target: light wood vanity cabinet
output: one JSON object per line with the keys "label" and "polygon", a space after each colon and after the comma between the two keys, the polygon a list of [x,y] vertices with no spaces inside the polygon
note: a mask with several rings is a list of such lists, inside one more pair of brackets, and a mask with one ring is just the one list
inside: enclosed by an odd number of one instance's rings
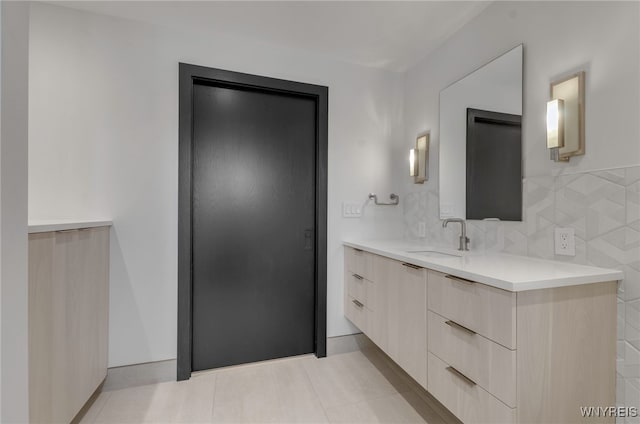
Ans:
{"label": "light wood vanity cabinet", "polygon": [[428,285],[429,313],[429,367],[428,390],[463,422],[554,423],[595,422],[613,422],[612,418],[581,418],[580,406],[615,405],[615,380],[616,282],[608,282],[525,291],[515,293],[429,271]]}
{"label": "light wood vanity cabinet", "polygon": [[[422,386],[427,388],[427,363],[426,280],[426,269],[350,248],[345,249],[345,316],[385,352]],[[364,273],[365,277],[357,272]],[[360,289],[361,284],[365,289]]]}
{"label": "light wood vanity cabinet", "polygon": [[362,298],[364,318],[347,310],[346,316],[386,353],[464,423],[542,423],[613,422],[613,418],[583,418],[579,409],[584,406],[615,406],[616,326],[616,297],[617,285],[615,281],[513,292],[419,267],[363,251],[359,252],[360,265],[354,265],[350,246],[345,248],[345,279],[351,278],[357,266],[368,271],[364,295],[356,290],[345,290],[345,300]]}
{"label": "light wood vanity cabinet", "polygon": [[464,422],[516,423],[517,390],[516,381],[516,293],[503,290],[429,270],[428,296],[429,322],[429,373],[428,390],[454,414]]}
{"label": "light wood vanity cabinet", "polygon": [[365,276],[372,276],[372,270],[371,258],[369,254],[363,251],[354,249],[349,249],[345,255],[345,301],[344,306],[345,316],[358,327],[362,332],[367,331],[368,325],[368,320],[373,318],[370,311],[372,307],[367,300],[367,297],[373,297],[371,293],[374,289],[371,282],[365,279]]}
{"label": "light wood vanity cabinet", "polygon": [[107,372],[109,275],[109,226],[29,234],[29,395],[30,423],[68,423],[73,419],[104,380]]}

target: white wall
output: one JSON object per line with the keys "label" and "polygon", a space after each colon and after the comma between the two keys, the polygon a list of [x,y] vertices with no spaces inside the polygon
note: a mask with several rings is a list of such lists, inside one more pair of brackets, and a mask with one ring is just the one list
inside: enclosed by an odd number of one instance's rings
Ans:
{"label": "white wall", "polygon": [[[441,90],[472,71],[519,44],[524,43],[523,153],[525,177],[636,165],[640,162],[639,123],[640,109],[638,93],[640,89],[638,41],[638,2],[536,2],[495,2],[420,63],[407,71],[405,82],[405,148],[409,149],[415,135],[430,128],[432,136],[431,177],[429,184],[437,187],[439,139],[438,125],[439,109],[438,97]],[[550,82],[580,69],[586,69],[586,155],[572,158],[569,164],[551,162],[545,144],[545,116]],[[406,191],[415,190],[407,178]]]}
{"label": "white wall", "polygon": [[28,77],[28,47],[29,3],[0,2],[0,34],[1,48],[0,71],[0,234],[0,386],[0,422],[7,423],[28,422],[28,320],[27,313],[28,297],[27,274],[27,205]]}
{"label": "white wall", "polygon": [[342,316],[342,238],[347,237],[372,238],[401,234],[401,209],[368,207],[362,219],[342,219],[341,201],[364,201],[371,190],[385,197],[394,189],[400,170],[394,167],[397,141],[402,131],[402,75],[331,61],[300,51],[220,36],[214,39],[143,24],[42,4],[32,5],[30,43],[29,168],[29,218],[108,217],[115,221],[112,238],[109,366],[176,358],[178,115],[178,61],[329,86],[328,336],[337,336],[355,331]]}
{"label": "white wall", "polygon": [[[416,229],[419,222],[426,222],[428,237],[420,239],[425,243],[456,245],[459,228],[443,229],[438,218],[438,157],[439,145],[438,122],[438,94],[444,87],[518,44],[524,43],[523,144],[525,178],[523,184],[524,222],[499,222],[469,221],[467,228],[472,250],[501,251],[509,253],[617,269],[624,272],[626,278],[618,284],[617,317],[617,404],[640,408],[640,270],[638,266],[639,217],[638,197],[640,170],[640,2],[494,2],[438,50],[407,72],[405,83],[405,152],[416,133],[432,129],[431,181],[423,186],[415,186],[408,181],[403,185],[405,237],[419,239]],[[548,99],[550,81],[581,69],[586,69],[586,156],[572,157],[569,163],[556,163],[550,160],[545,144],[545,106]],[[576,231],[576,256],[554,256],[554,231],[555,227],[573,227]]]}

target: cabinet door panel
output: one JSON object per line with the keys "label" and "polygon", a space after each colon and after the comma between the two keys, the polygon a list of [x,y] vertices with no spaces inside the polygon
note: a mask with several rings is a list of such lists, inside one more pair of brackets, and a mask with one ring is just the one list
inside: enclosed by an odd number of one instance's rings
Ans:
{"label": "cabinet door panel", "polygon": [[92,306],[92,314],[88,316],[89,323],[88,332],[96,344],[85,351],[89,359],[86,378],[87,390],[83,395],[84,397],[93,390],[106,378],[108,347],[108,321],[109,299],[109,256],[110,242],[109,237],[110,229],[106,227],[90,229],[90,238],[86,254],[87,264],[85,271],[85,280],[87,284],[91,284],[94,289],[85,301]]}
{"label": "cabinet door panel", "polygon": [[379,347],[385,352],[387,343],[387,298],[386,289],[387,285],[383,270],[381,270],[381,264],[380,260],[385,260],[381,257],[373,254],[372,261],[372,281],[366,280],[366,292],[368,321],[367,322],[368,331],[367,336]]}
{"label": "cabinet door panel", "polygon": [[[393,358],[391,353],[389,328],[391,328],[390,319],[393,319],[398,315],[393,313],[397,310],[397,293],[391,293],[391,287],[395,285],[394,273],[397,261],[381,256],[375,255],[373,259],[373,279],[375,283],[377,293],[374,307],[375,317],[372,321],[375,328],[373,340],[375,344],[388,355]],[[396,346],[397,335],[392,333],[391,337],[394,341],[394,346]]]}
{"label": "cabinet door panel", "polygon": [[29,234],[29,290],[29,324],[29,406],[30,422],[36,423],[57,422],[53,413],[54,405],[53,388],[58,387],[59,381],[54,380],[54,369],[53,364],[56,356],[53,347],[55,322],[52,318],[54,309],[54,295],[55,291],[53,275],[53,249],[55,238],[53,233]]}
{"label": "cabinet door panel", "polygon": [[416,269],[400,262],[394,261],[392,279],[388,282],[387,293],[389,302],[388,317],[388,354],[410,375],[421,385],[426,388],[427,382],[427,347],[426,298],[426,270],[421,268]]}
{"label": "cabinet door panel", "polygon": [[70,422],[106,377],[108,342],[108,315],[109,227],[82,230],[62,231],[30,235],[29,240],[29,300],[30,412],[30,422]]}
{"label": "cabinet door panel", "polygon": [[73,377],[70,372],[74,366],[73,360],[78,356],[72,351],[77,347],[71,346],[78,341],[68,335],[74,330],[68,327],[73,324],[73,316],[67,308],[67,304],[73,301],[73,289],[80,284],[76,281],[78,277],[78,272],[77,268],[82,261],[78,258],[74,257],[75,253],[82,250],[75,246],[77,242],[76,231],[58,231],[54,233],[53,264],[52,320],[52,379],[54,385],[51,394],[53,407],[52,414],[55,422],[68,422],[73,418],[70,398],[75,394],[67,390],[73,385]]}
{"label": "cabinet door panel", "polygon": [[88,373],[90,366],[89,350],[97,341],[92,333],[92,313],[94,305],[93,298],[95,289],[87,279],[89,253],[91,241],[91,234],[87,231],[74,231],[65,245],[66,249],[65,266],[67,271],[66,278],[66,303],[67,379],[68,413],[70,417],[75,416],[74,412],[83,407],[83,394],[89,390],[86,378],[82,378]]}
{"label": "cabinet door panel", "polygon": [[73,418],[106,376],[108,312],[108,283],[109,227],[84,229],[67,233],[57,233],[56,238],[59,247],[64,249],[65,288],[66,358],[66,373],[67,417]]}

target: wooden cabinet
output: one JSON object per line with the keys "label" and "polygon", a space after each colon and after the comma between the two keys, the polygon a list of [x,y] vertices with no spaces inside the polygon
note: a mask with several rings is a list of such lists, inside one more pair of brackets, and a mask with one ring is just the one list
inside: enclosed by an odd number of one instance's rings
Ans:
{"label": "wooden cabinet", "polygon": [[352,249],[345,254],[345,287],[344,306],[345,316],[364,333],[368,326],[368,322],[371,318],[371,308],[367,299],[369,297],[373,297],[371,282],[365,279],[364,275],[370,276],[372,273],[369,253]]}
{"label": "wooden cabinet", "polygon": [[29,402],[31,422],[70,422],[80,410],[106,377],[107,365],[109,277],[109,226],[83,229],[47,232],[30,234],[29,239]]}
{"label": "wooden cabinet", "polygon": [[[615,369],[616,281],[527,291],[515,293],[429,271],[428,283],[429,359],[428,390],[464,423],[573,423],[586,421],[579,412],[582,406],[615,405]],[[611,417],[589,418],[588,422],[612,422]]]}
{"label": "wooden cabinet", "polygon": [[[427,384],[427,330],[426,313],[427,273],[423,268],[364,252],[358,252],[346,247],[345,258],[345,316],[364,333],[421,385],[426,388]],[[357,272],[365,274],[369,278],[365,278]]]}
{"label": "wooden cabinet", "polygon": [[596,417],[581,420],[579,410],[580,406],[605,405],[615,405],[616,369],[616,303],[617,283],[612,281],[601,283],[519,292],[517,299],[517,394],[518,398],[517,417],[519,423],[568,423],[572,422],[611,423],[615,421],[613,417]]}
{"label": "wooden cabinet", "polygon": [[[514,292],[431,270],[386,257],[345,247],[345,315],[401,367],[464,423],[539,423],[614,422],[610,417],[582,418],[580,406],[615,406],[616,326],[616,281]],[[354,309],[353,299],[363,304],[361,309]]]}

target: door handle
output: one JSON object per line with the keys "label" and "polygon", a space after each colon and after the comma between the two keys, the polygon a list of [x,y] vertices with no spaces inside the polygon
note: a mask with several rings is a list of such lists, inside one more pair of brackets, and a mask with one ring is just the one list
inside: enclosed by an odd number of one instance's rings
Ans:
{"label": "door handle", "polygon": [[304,232],[305,243],[304,250],[312,250],[313,248],[312,244],[313,230],[311,229],[306,229]]}

